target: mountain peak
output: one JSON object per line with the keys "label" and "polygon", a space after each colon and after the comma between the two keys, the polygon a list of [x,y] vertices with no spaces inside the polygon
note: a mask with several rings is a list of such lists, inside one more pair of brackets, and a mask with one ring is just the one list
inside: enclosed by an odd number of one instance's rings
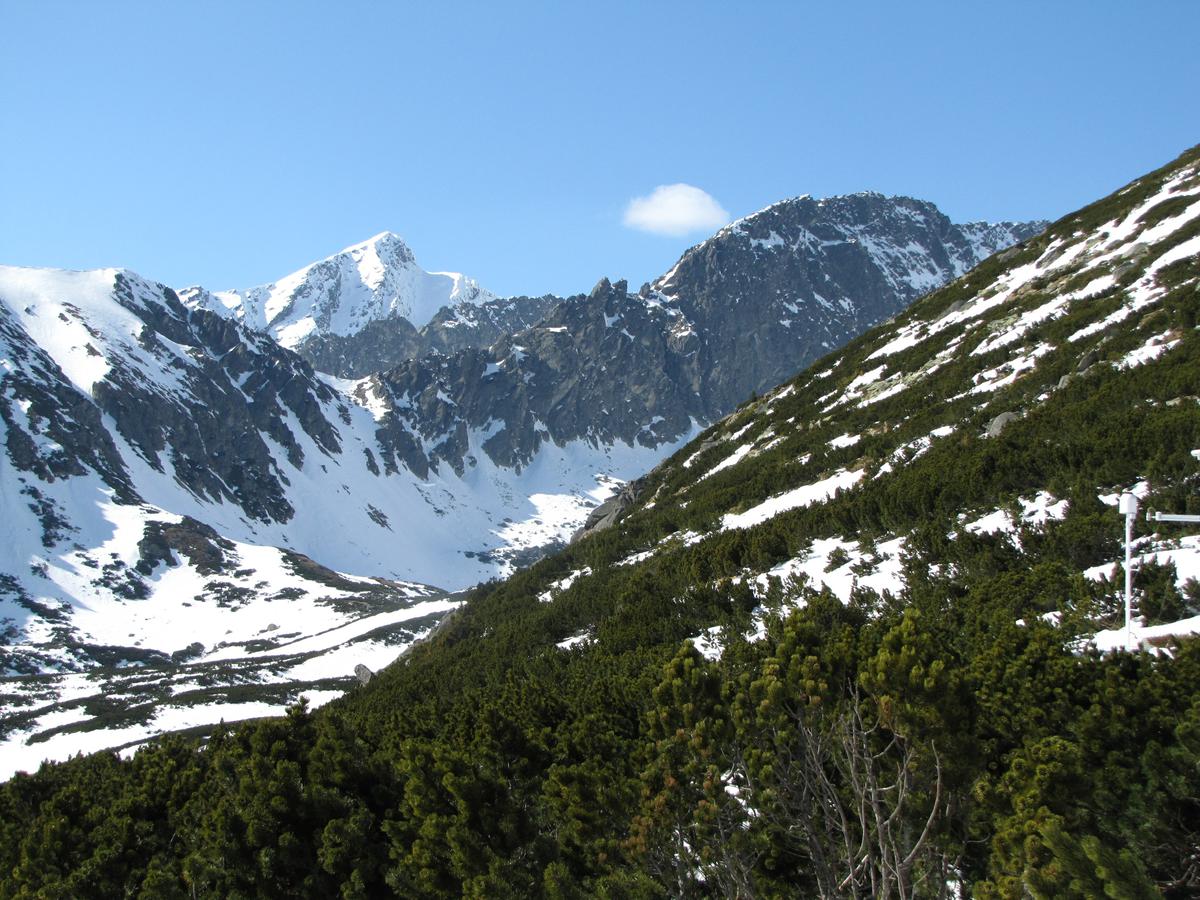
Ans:
{"label": "mountain peak", "polygon": [[267,331],[282,345],[293,350],[311,338],[329,335],[348,336],[356,333],[371,322],[386,319],[403,319],[418,329],[432,319],[441,308],[462,303],[480,303],[494,297],[473,280],[454,272],[426,272],[419,267],[412,251],[400,236],[390,231],[384,231],[268,284],[246,289],[212,293],[198,288],[185,292],[187,302],[242,321],[257,329]]}
{"label": "mountain peak", "polygon": [[393,264],[415,265],[415,255],[401,236],[391,231],[383,231],[363,241],[346,248],[328,259],[332,259],[341,256],[349,256],[357,258],[372,254]]}
{"label": "mountain peak", "polygon": [[[923,293],[961,275],[993,253],[1042,231],[1047,222],[955,225],[930,201],[903,196],[886,196],[876,191],[866,191],[817,199],[808,194],[783,200],[734,221],[709,239],[687,250],[673,269],[651,286],[669,296],[680,295],[682,281],[690,276],[697,284],[714,285],[713,266],[728,267],[731,251],[742,257],[742,267],[754,265],[762,253],[795,257],[797,270],[788,285],[807,284],[807,278],[800,269],[850,259],[860,271],[874,272],[894,289],[903,306]],[[847,299],[867,288],[862,283],[850,289]],[[818,293],[831,300],[826,288]]]}

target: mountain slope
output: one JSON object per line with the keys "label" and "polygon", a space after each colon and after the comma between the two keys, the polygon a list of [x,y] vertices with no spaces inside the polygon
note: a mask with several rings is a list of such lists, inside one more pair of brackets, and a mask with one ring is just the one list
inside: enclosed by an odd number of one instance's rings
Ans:
{"label": "mountain slope", "polygon": [[[1200,148],[983,265],[719,423],[639,482],[640,498],[619,522],[473,598],[442,634],[318,720],[330,734],[343,727],[402,766],[450,812],[436,824],[415,804],[397,814],[373,846],[411,864],[431,852],[432,871],[378,874],[435,894],[487,883],[494,892],[643,892],[646,896],[875,895],[903,888],[916,896],[1061,896],[1195,891],[1199,643],[1170,637],[1200,633],[1200,539],[1194,526],[1137,524],[1138,639],[1147,652],[1101,656],[1094,648],[1121,646],[1121,522],[1115,496],[1130,489],[1158,510],[1200,513],[1200,333]],[[435,852],[459,828],[479,843],[468,861]],[[454,798],[489,790],[488,814],[454,814]],[[430,729],[426,715],[403,712],[418,696],[455,726]],[[525,832],[502,831],[508,810],[538,809]]]}
{"label": "mountain slope", "polygon": [[[174,722],[192,726],[268,708],[305,691],[325,699],[348,684],[357,662],[373,668],[433,626],[456,603],[430,584],[454,591],[532,560],[583,525],[590,509],[626,479],[650,467],[766,377],[717,358],[742,348],[718,333],[744,327],[766,336],[781,303],[801,302],[805,284],[780,299],[778,285],[795,275],[793,255],[759,260],[753,217],[701,247],[725,264],[673,282],[677,297],[649,288],[636,296],[604,279],[591,294],[557,302],[476,300],[442,308],[419,333],[402,316],[420,307],[398,288],[424,279],[404,246],[386,234],[213,312],[214,296],[180,296],[131,272],[0,269],[0,311],[7,367],[0,402],[4,426],[5,543],[0,552],[4,672],[12,676],[3,722],[13,765],[104,744],[135,742]],[[462,349],[407,360],[388,371],[351,381],[323,375],[249,323],[257,316],[277,334],[317,333],[348,339],[396,324],[427,342],[470,331]],[[885,247],[887,234],[915,246],[926,239],[895,228],[892,209],[918,207],[939,260],[956,231],[927,205],[872,196],[842,218]],[[904,298],[887,287],[841,303],[824,337],[841,340]],[[701,276],[744,285],[745,296],[731,315],[695,280]],[[122,695],[133,716],[113,717],[103,693]],[[826,234],[828,248],[852,239],[842,225]],[[508,332],[529,311],[545,309],[536,324]],[[811,266],[842,279],[842,269],[813,258]],[[501,336],[486,350],[469,344],[493,331]],[[186,717],[177,708],[178,684],[187,685]],[[784,341],[782,355],[816,350]]]}
{"label": "mountain slope", "polygon": [[1200,472],[1200,333],[1200,148],[940,289],[711,428],[645,477],[624,517],[505,581],[480,588],[440,631],[363,687],[311,716],[302,710],[214,738],[203,752],[169,740],[124,762],[106,754],[51,768],[0,790],[0,868],[6,889],[66,893],[102,878],[112,892],[387,894],[418,896],[1186,896],[1197,892],[1200,641],[1169,638],[1198,630],[1200,549],[1194,527],[1138,522],[1139,652],[1100,654],[1120,616],[1121,523],[1115,494],[1132,489],[1157,509],[1196,513]]}
{"label": "mountain slope", "polygon": [[[479,447],[487,436],[468,431],[463,441],[473,460],[459,472],[426,461],[423,436],[381,409],[362,388],[321,378],[299,357],[237,322],[182,304],[173,291],[126,271],[65,272],[0,267],[0,418],[3,422],[0,617],[6,766],[144,738],[162,729],[279,709],[302,690],[326,700],[353,681],[354,666],[380,667],[457,605],[430,581],[457,589],[482,579],[536,547],[566,538],[610,487],[607,474],[631,475],[660,455],[646,447],[550,445],[522,470],[495,465]],[[133,713],[115,716],[106,697],[116,694]],[[414,468],[396,462],[397,448],[413,451]]]}

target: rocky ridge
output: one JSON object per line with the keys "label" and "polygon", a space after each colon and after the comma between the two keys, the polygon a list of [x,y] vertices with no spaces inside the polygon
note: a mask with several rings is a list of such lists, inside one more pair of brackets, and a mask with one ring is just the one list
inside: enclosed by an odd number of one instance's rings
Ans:
{"label": "rocky ridge", "polygon": [[[958,276],[995,251],[1033,236],[1045,222],[954,225],[930,203],[872,193],[818,200],[806,197],[785,201],[734,223],[685,254],[670,272],[633,294],[624,281],[601,280],[590,293],[552,302],[534,325],[503,333],[494,343],[394,360],[394,366],[368,377],[369,390],[403,429],[389,442],[395,456],[417,472],[443,461],[460,474],[469,463],[466,436],[472,428],[490,433],[482,448],[499,466],[527,466],[542,445],[577,440],[603,445],[616,441],[651,447],[682,439],[698,424],[714,421],[752,394],[765,391],[832,348],[902,310],[918,296]],[[349,357],[387,361],[378,340],[392,327],[382,322],[378,329],[338,341]],[[427,441],[419,447],[404,434],[421,433]]]}

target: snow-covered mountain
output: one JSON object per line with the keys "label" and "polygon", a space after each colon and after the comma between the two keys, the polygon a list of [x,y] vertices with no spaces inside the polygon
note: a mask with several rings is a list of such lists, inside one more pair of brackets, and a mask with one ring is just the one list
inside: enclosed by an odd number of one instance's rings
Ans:
{"label": "snow-covered mountain", "polygon": [[294,349],[313,337],[354,335],[371,323],[389,319],[402,319],[414,327],[424,326],[445,306],[477,305],[495,298],[471,279],[457,273],[427,272],[419,267],[412,252],[398,235],[384,232],[267,285],[247,289],[210,292],[196,286],[180,292],[186,304],[236,318],[248,326],[270,333],[281,346]]}
{"label": "snow-covered mountain", "polygon": [[[635,294],[605,278],[588,296],[498,301],[465,281],[422,273],[397,238],[383,235],[264,288],[224,297],[193,289],[185,295],[123,269],[76,272],[0,267],[0,419],[4,423],[0,533],[0,663],[13,680],[0,730],[13,736],[20,761],[143,738],[159,728],[196,726],[281,705],[304,689],[323,699],[350,683],[355,663],[378,667],[434,626],[457,602],[444,594],[517,566],[570,537],[595,505],[743,399],[905,305],[927,281],[950,278],[989,246],[971,241],[928,207],[920,218],[894,212],[915,202],[875,197],[845,202],[844,221],[803,219],[810,201],[791,201],[743,220],[692,250],[664,277]],[[395,360],[387,371],[349,379],[321,373],[284,345],[314,335],[351,344],[423,321],[419,356]],[[472,335],[445,353],[428,347],[456,332]],[[1016,240],[1037,226],[1004,227],[1002,233]],[[800,241],[793,217],[818,239]],[[113,695],[132,713],[113,718]]]}
{"label": "snow-covered mountain", "polygon": [[[818,200],[806,196],[784,201],[737,221],[688,251],[671,270],[638,293],[654,307],[673,310],[667,329],[682,337],[689,328],[714,349],[696,360],[726,366],[733,343],[740,354],[750,342],[759,358],[749,370],[739,366],[727,387],[704,403],[704,417],[723,415],[752,390],[765,390],[794,373],[799,365],[907,306],[913,299],[959,275],[993,253],[1038,233],[1046,222],[954,224],[930,202],[862,193]],[[443,354],[486,349],[505,336],[533,328],[561,304],[576,306],[585,296],[495,298],[483,292],[447,304],[430,317],[379,316],[350,331],[321,324],[289,345],[319,370],[350,379],[381,372],[434,351]],[[189,302],[225,309],[216,297],[191,288],[183,293]],[[559,326],[571,314],[553,316]]]}
{"label": "snow-covered mountain", "polygon": [[[471,428],[463,438],[470,461],[461,472],[435,462],[415,472],[401,457],[433,446],[436,422],[411,432],[408,420],[379,407],[369,381],[355,383],[324,377],[265,335],[203,309],[190,309],[168,288],[119,269],[79,272],[0,267],[0,419],[5,427],[0,469],[4,508],[0,523],[0,663],[7,675],[40,674],[7,692],[67,716],[58,703],[74,672],[108,673],[81,685],[123,694],[144,720],[155,718],[147,696],[170,697],[162,682],[186,663],[192,704],[209,708],[209,721],[238,712],[224,709],[225,687],[259,674],[278,685],[272,703],[285,703],[301,687],[344,688],[357,662],[381,666],[456,605],[427,583],[458,589],[504,569],[524,550],[566,538],[614,483],[654,464],[663,449],[614,444],[599,448],[572,441],[548,447],[522,468],[498,465],[481,449],[489,434]],[[90,747],[94,695],[76,695],[61,752]],[[0,731],[16,728],[29,717],[18,711],[0,722]],[[142,672],[129,687],[130,665]],[[147,732],[140,719],[129,734]],[[488,554],[507,547],[508,558]]]}
{"label": "snow-covered mountain", "polygon": [[[477,591],[426,646],[316,719],[301,714],[222,738],[200,755],[173,741],[122,765],[98,757],[18,781],[6,795],[8,865],[15,891],[62,893],[95,880],[152,894],[173,883],[227,895],[317,884],[323,894],[459,894],[619,893],[625,885],[668,896],[882,893],[1172,896],[1195,893],[1196,683],[1200,627],[1200,529],[1181,515],[1137,517],[1125,548],[1117,497],[1128,491],[1165,513],[1200,513],[1200,147],[1002,252],[722,419],[634,484],[579,539],[512,579]],[[649,326],[692,324],[721,291],[685,292],[672,276],[635,297],[612,283],[480,356],[469,381],[497,407],[544,409],[557,373],[577,372],[556,404],[600,390],[605,366],[642,405],[655,402],[624,365],[654,358]],[[190,724],[188,704],[205,678],[224,678],[229,705],[266,712],[272,685],[232,684],[210,666],[165,670],[159,702],[145,701],[144,671],[126,666],[110,697],[88,696],[86,678],[41,681],[22,679],[3,760],[16,765],[104,733],[83,731],[87,715],[123,729],[115,743],[143,738],[153,725]],[[429,362],[348,385],[349,394],[393,421],[457,426]],[[326,672],[326,656],[299,657],[383,620],[370,618],[308,638],[222,661],[253,679]],[[232,541],[223,547],[185,520],[146,530],[139,554],[153,577],[178,545],[202,560],[271,568]],[[21,472],[37,463],[70,482],[69,455],[119,481],[108,452],[85,459],[47,425],[18,439]],[[728,232],[724,274],[742,252],[777,250],[769,234]],[[70,380],[94,378],[86,346],[74,359],[55,346]],[[582,376],[571,354],[591,345],[614,355]],[[1131,563],[1135,608],[1125,628],[1122,566]],[[47,368],[13,333],[21,373]],[[117,801],[107,817],[86,804],[91,787]],[[455,457],[453,434],[433,446],[440,471]],[[15,391],[17,410],[37,416],[42,396]],[[325,572],[331,591],[350,593],[351,580]],[[554,443],[517,449],[527,465]],[[222,866],[221,860],[270,858],[264,866]],[[536,436],[571,424],[537,419]],[[727,296],[751,305],[736,283]],[[579,343],[565,322],[583,323]]]}
{"label": "snow-covered mountain", "polygon": [[[453,352],[394,359],[393,366],[368,378],[378,407],[431,438],[421,448],[395,441],[396,453],[416,472],[436,460],[464,472],[472,452],[465,438],[473,430],[488,433],[483,449],[498,465],[525,466],[545,447],[577,440],[596,445],[662,446],[685,438],[701,424],[716,420],[753,393],[767,390],[816,358],[904,308],[920,294],[959,275],[993,251],[1036,234],[1045,222],[955,226],[931,204],[901,197],[862,194],[817,201],[807,197],[783,202],[735,223],[685,253],[669,272],[633,295],[624,281],[601,280],[590,293],[554,302],[536,324],[503,334],[491,347],[467,346]],[[364,332],[339,343],[347,359],[383,358],[378,332]]]}

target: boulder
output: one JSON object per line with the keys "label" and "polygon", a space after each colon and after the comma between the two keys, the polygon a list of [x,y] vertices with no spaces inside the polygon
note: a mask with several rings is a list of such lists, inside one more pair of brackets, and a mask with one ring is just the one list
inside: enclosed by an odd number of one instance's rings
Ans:
{"label": "boulder", "polygon": [[987,437],[995,437],[999,436],[1007,424],[1019,418],[1017,414],[1011,411],[1007,411],[996,416],[992,419],[987,428]]}

